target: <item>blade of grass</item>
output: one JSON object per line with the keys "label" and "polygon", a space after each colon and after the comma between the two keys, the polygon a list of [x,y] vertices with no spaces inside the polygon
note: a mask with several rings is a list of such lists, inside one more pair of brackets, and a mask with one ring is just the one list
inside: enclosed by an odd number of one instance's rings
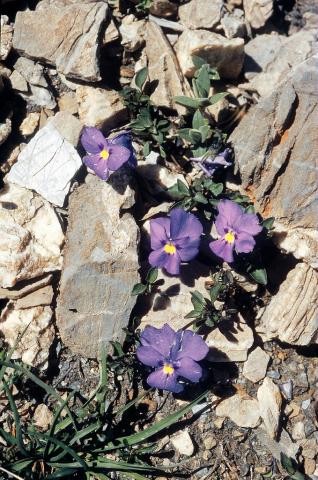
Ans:
{"label": "blade of grass", "polygon": [[134,399],[129,402],[123,406],[118,409],[114,414],[116,416],[118,416],[122,414],[145,397],[151,392],[155,389],[154,388],[150,388],[148,391],[144,392],[143,392]]}
{"label": "blade of grass", "polygon": [[4,468],[0,466],[0,471],[1,471],[5,472],[8,476],[14,478],[18,480],[24,480],[24,479]]}
{"label": "blade of grass", "polygon": [[9,388],[5,380],[3,378],[3,385],[4,389],[9,401],[10,406],[14,419],[16,432],[17,446],[20,450],[21,454],[27,457],[29,454],[24,445],[22,432],[21,427],[19,414],[14,400]]}

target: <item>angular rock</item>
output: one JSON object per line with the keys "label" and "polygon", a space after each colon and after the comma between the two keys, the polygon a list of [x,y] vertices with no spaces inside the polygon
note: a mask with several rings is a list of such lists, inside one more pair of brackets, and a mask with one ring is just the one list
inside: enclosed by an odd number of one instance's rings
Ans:
{"label": "angular rock", "polygon": [[264,423],[266,430],[268,434],[272,439],[276,439],[278,431],[280,419],[282,403],[282,398],[281,393],[279,388],[270,378],[266,377],[261,385],[258,390],[257,395],[260,415]]}
{"label": "angular rock", "polygon": [[300,447],[295,443],[293,443],[288,433],[283,428],[282,430],[279,442],[274,441],[262,428],[259,428],[257,432],[257,437],[260,442],[271,452],[274,458],[280,461],[282,452],[289,457],[296,459],[295,458]]}
{"label": "angular rock", "polygon": [[315,37],[315,31],[306,31],[302,30],[288,37],[274,32],[257,36],[245,46],[244,74],[249,81],[249,87],[257,90],[261,96],[270,95],[276,88],[280,81],[285,79],[290,70],[303,62],[314,54],[316,42]]}
{"label": "angular rock", "polygon": [[243,374],[246,378],[255,383],[259,382],[261,380],[265,377],[267,369],[268,364],[270,359],[269,355],[259,347],[258,347],[250,353],[247,360],[244,365],[243,370]]}
{"label": "angular rock", "polygon": [[194,446],[190,435],[188,431],[188,429],[185,429],[175,434],[170,438],[171,442],[174,447],[181,455],[192,456],[194,452]]}
{"label": "angular rock", "polygon": [[47,285],[19,299],[15,303],[15,309],[24,309],[39,306],[51,305],[54,293],[51,285]]}
{"label": "angular rock", "polygon": [[273,0],[243,0],[243,5],[246,19],[254,29],[258,29],[265,25],[266,21],[270,18],[273,12]]}
{"label": "angular rock", "polygon": [[0,193],[0,225],[1,229],[0,248],[0,285],[4,287],[13,287],[18,281],[35,278],[45,273],[61,269],[62,260],[60,251],[64,237],[59,221],[51,205],[43,199],[31,191],[9,183]]}
{"label": "angular rock", "polygon": [[50,409],[44,404],[39,404],[36,408],[34,412],[33,419],[34,424],[43,431],[48,430],[53,421],[54,416]]}
{"label": "angular rock", "polygon": [[239,314],[237,320],[233,321],[223,321],[218,324],[218,327],[208,334],[206,341],[210,349],[207,359],[213,362],[241,362],[246,360],[249,349],[253,346],[254,338],[252,329],[248,326],[243,318]]}
{"label": "angular rock", "polygon": [[281,285],[278,292],[273,296],[269,304],[266,308],[256,328],[257,333],[261,336],[264,341],[276,338],[283,342],[294,345],[303,345],[316,344],[318,340],[318,324],[317,309],[318,275],[316,271],[309,266],[303,263],[298,263],[294,269],[289,272],[286,279]]}
{"label": "angular rock", "polygon": [[58,130],[51,121],[35,135],[19,155],[18,162],[14,164],[7,176],[8,181],[34,190],[52,203],[62,207],[70,188],[70,183],[75,174],[82,164],[81,159],[73,146]]}
{"label": "angular rock", "polygon": [[181,114],[185,114],[186,110],[183,106],[177,104],[173,101],[175,96],[190,95],[190,91],[181,71],[177,59],[173,50],[162,30],[158,25],[153,22],[148,22],[146,30],[146,54],[148,61],[148,66],[149,80],[156,82],[157,86],[151,96],[151,100],[157,105],[175,109]]}
{"label": "angular rock", "polygon": [[11,85],[14,90],[17,90],[23,92],[28,92],[29,88],[28,87],[27,81],[25,79],[17,70],[14,70],[10,76],[9,78],[10,78]]}
{"label": "angular rock", "polygon": [[161,17],[167,18],[176,14],[178,10],[178,8],[176,4],[171,2],[168,0],[152,0],[151,5],[149,10],[151,14],[156,16]]}
{"label": "angular rock", "polygon": [[181,24],[182,24],[191,29],[213,29],[219,24],[221,17],[221,11],[223,4],[223,0],[212,0],[208,1],[204,0],[192,0],[185,4],[180,6],[178,11]]}
{"label": "angular rock", "polygon": [[10,52],[12,47],[13,30],[13,26],[7,23],[10,21],[6,15],[1,15],[0,26],[0,60],[3,61],[6,59]]}
{"label": "angular rock", "polygon": [[103,45],[107,45],[119,39],[120,35],[118,30],[116,26],[114,21],[111,19],[105,31],[105,33],[103,41]]}
{"label": "angular rock", "polygon": [[14,302],[9,302],[2,312],[0,319],[0,331],[3,335],[6,342],[13,348],[18,335],[22,335],[17,345],[12,357],[13,359],[20,358],[26,363],[35,367],[46,368],[49,355],[49,351],[55,337],[55,331],[52,322],[52,310],[50,306],[37,306],[29,308],[21,309],[16,308]]}
{"label": "angular rock", "polygon": [[0,122],[0,145],[4,143],[6,141],[10,134],[12,130],[12,123],[10,118],[6,118],[3,122]]}
{"label": "angular rock", "polygon": [[78,104],[79,117],[83,125],[88,126],[94,126],[100,128],[104,128],[108,129],[116,127],[125,122],[128,118],[127,108],[123,104],[122,99],[116,90],[108,90],[100,88],[95,88],[88,86],[80,86],[76,88],[76,97]]}
{"label": "angular rock", "polygon": [[74,115],[78,113],[78,105],[76,99],[75,93],[73,92],[69,92],[62,95],[61,96],[58,101],[58,104],[60,111],[65,111],[70,113]]}
{"label": "angular rock", "polygon": [[19,57],[17,61],[15,62],[14,67],[15,71],[19,72],[25,79],[29,83],[32,85],[44,87],[48,87],[48,84],[44,74],[44,67],[38,63],[35,62],[30,59],[23,57]]}
{"label": "angular rock", "polygon": [[36,112],[30,112],[20,125],[19,129],[22,135],[27,136],[32,135],[36,129],[39,123],[40,117],[40,113]]}
{"label": "angular rock", "polygon": [[76,147],[78,144],[82,127],[81,123],[75,116],[71,114],[67,111],[61,111],[52,116],[48,118],[47,122],[53,125],[64,139],[71,144]]}
{"label": "angular rock", "polygon": [[215,412],[217,416],[230,418],[236,425],[245,428],[255,428],[259,423],[260,418],[258,402],[247,394],[244,390],[239,389],[237,393],[232,396],[221,401],[216,407]]}
{"label": "angular rock", "polygon": [[108,11],[107,3],[101,2],[87,3],[80,2],[62,7],[50,6],[34,11],[19,11],[16,16],[13,43],[14,48],[21,53],[30,58],[37,59],[56,66],[57,71],[74,78],[89,81],[100,81],[100,73],[97,59],[98,39]]}
{"label": "angular rock", "polygon": [[244,57],[244,40],[240,38],[230,39],[225,39],[222,35],[204,30],[187,30],[182,33],[177,42],[175,48],[178,60],[182,71],[188,77],[193,77],[196,68],[192,60],[192,55],[198,56],[206,60],[211,66],[216,68],[222,78],[230,79],[234,79],[238,77],[242,68]]}
{"label": "angular rock", "polygon": [[[242,179],[242,184],[256,204],[256,208],[266,217],[272,216],[276,218],[274,226],[274,241],[282,248],[297,258],[304,259],[311,264],[316,264],[317,239],[317,208],[316,153],[318,146],[318,138],[316,134],[318,127],[318,106],[316,100],[318,92],[316,77],[318,56],[314,56],[295,68],[286,79],[269,97],[264,98],[246,114],[229,139],[233,146],[238,169]],[[254,132],[250,136],[245,132]]]}
{"label": "angular rock", "polygon": [[127,184],[130,178],[122,168],[121,171],[113,174],[107,183],[92,175],[88,175],[86,183],[75,190],[70,197],[69,210],[69,220],[60,289],[57,307],[57,323],[63,342],[75,352],[88,357],[97,357],[101,343],[108,345],[111,340],[122,341],[125,335],[122,329],[127,326],[136,298],[131,296],[133,285],[139,281],[137,252],[139,235],[138,227],[130,213],[122,214],[121,209],[131,207],[134,202],[134,193]]}
{"label": "angular rock", "polygon": [[246,34],[246,26],[244,16],[244,12],[240,9],[234,9],[233,13],[224,15],[221,20],[221,24],[223,28],[225,35],[228,39],[239,37],[244,38]]}
{"label": "angular rock", "polygon": [[144,45],[145,41],[144,37],[146,24],[145,20],[137,20],[133,15],[129,15],[124,17],[119,29],[122,39],[121,43],[127,52],[134,52],[140,49]]}
{"label": "angular rock", "polygon": [[5,288],[0,288],[0,299],[9,299],[16,300],[24,297],[38,290],[42,290],[42,288],[48,286],[52,279],[52,275],[50,274],[39,278],[39,279],[34,281],[30,283],[23,284],[18,287],[17,286],[13,289]]}

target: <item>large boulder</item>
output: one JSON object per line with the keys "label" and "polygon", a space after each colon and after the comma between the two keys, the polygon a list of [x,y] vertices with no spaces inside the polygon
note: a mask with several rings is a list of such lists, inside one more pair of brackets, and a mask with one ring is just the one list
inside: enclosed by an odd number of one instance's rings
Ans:
{"label": "large boulder", "polygon": [[69,222],[64,253],[64,264],[61,277],[60,294],[57,304],[57,323],[63,342],[75,352],[88,357],[97,357],[101,343],[107,344],[113,340],[123,341],[124,335],[123,328],[127,326],[136,298],[131,296],[133,285],[139,280],[138,267],[138,249],[139,230],[131,214],[120,210],[130,208],[134,202],[134,191],[126,184],[130,177],[123,170],[112,175],[108,183],[102,181],[95,176],[88,175],[86,182],[71,194],[69,206]]}
{"label": "large boulder", "polygon": [[317,56],[314,56],[292,70],[283,83],[269,96],[261,99],[242,120],[229,139],[234,148],[237,167],[242,180],[242,184],[256,204],[257,209],[266,217],[274,216],[276,220],[274,226],[275,232],[274,239],[280,248],[313,265],[316,261],[317,247],[317,199],[316,154],[318,147],[318,117],[317,96],[318,92],[317,75]]}

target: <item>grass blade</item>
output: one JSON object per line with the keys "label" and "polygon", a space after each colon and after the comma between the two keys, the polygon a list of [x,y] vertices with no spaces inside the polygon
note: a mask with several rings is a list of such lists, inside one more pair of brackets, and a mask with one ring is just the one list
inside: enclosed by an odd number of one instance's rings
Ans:
{"label": "grass blade", "polygon": [[28,456],[29,454],[24,445],[21,427],[19,414],[14,400],[9,388],[5,380],[3,378],[3,386],[6,394],[8,398],[14,419],[16,431],[16,435],[17,445],[20,451],[24,456]]}

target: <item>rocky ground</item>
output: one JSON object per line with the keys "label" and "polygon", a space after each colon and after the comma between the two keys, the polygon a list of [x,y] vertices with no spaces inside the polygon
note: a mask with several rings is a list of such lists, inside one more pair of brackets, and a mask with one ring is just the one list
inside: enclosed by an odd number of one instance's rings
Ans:
{"label": "rocky ground", "polygon": [[[261,287],[238,273],[234,304],[238,315],[232,322],[225,319],[205,337],[210,349],[204,381],[181,397],[155,391],[139,402],[133,419],[127,418],[127,429],[140,430],[189,402],[194,394],[209,386],[209,397],[156,440],[151,461],[175,478],[242,480],[318,478],[318,401],[317,236],[317,183],[315,167],[318,121],[316,31],[318,12],[315,0],[209,0],[97,1],[58,0],[22,1],[6,0],[2,1],[0,67],[0,229],[0,329],[3,351],[15,347],[14,357],[35,368],[42,379],[63,394],[75,389],[88,396],[99,382],[97,360],[100,343],[123,342],[127,325],[133,333],[132,320],[137,318],[137,332],[149,324],[160,327],[168,321],[175,330],[186,325],[185,315],[192,309],[190,293],[195,289],[205,295],[211,272],[204,253],[183,272],[180,283],[174,278],[159,274],[165,284],[148,297],[131,297],[131,290],[146,270],[149,218],[167,210],[174,202],[166,190],[180,180],[190,185],[196,175],[172,156],[165,159],[154,151],[145,156],[142,138],[133,137],[138,159],[137,172],[117,171],[107,184],[88,172],[81,161],[84,151],[79,142],[82,126],[95,126],[106,132],[129,127],[129,112],[119,92],[124,87],[135,85],[135,73],[147,64],[149,81],[156,87],[150,97],[153,103],[168,112],[176,126],[187,112],[186,107],[175,102],[174,96],[191,95],[190,83],[195,71],[193,55],[203,57],[220,75],[212,94],[225,91],[232,93],[207,109],[211,124],[225,132],[235,156],[235,168],[227,176],[227,186],[248,195],[263,218],[275,217],[272,241],[264,248],[269,284]],[[147,388],[142,369],[136,363],[133,344],[128,344],[125,356],[113,354],[109,363],[110,395],[120,407]],[[32,417],[38,427],[46,432],[52,419],[51,403],[25,386],[13,392],[26,421]],[[0,397],[0,423],[6,431],[12,426],[6,398]],[[281,462],[281,452],[296,461],[300,476],[288,472]],[[183,472],[179,475],[170,466],[178,463]],[[0,432],[0,445],[6,446]]]}

